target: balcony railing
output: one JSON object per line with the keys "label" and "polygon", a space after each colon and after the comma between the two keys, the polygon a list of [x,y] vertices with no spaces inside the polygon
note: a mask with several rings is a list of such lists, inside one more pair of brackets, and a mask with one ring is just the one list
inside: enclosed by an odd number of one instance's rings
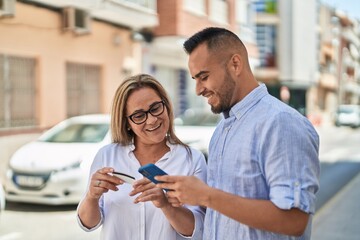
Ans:
{"label": "balcony railing", "polygon": [[156,0],[112,0],[112,1],[120,3],[125,3],[130,5],[139,6],[155,11],[156,11]]}
{"label": "balcony railing", "polygon": [[260,13],[264,13],[273,14],[277,13],[277,0],[258,0],[254,2],[255,7],[256,11],[256,12]]}

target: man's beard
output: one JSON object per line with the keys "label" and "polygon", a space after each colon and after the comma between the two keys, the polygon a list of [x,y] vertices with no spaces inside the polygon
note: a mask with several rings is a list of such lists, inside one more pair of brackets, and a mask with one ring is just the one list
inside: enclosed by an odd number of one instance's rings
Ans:
{"label": "man's beard", "polygon": [[231,77],[227,70],[225,73],[224,79],[224,83],[217,93],[217,97],[219,98],[219,103],[217,106],[211,105],[211,111],[216,114],[218,114],[227,111],[232,107],[231,105],[231,101],[232,97],[235,87],[235,82]]}

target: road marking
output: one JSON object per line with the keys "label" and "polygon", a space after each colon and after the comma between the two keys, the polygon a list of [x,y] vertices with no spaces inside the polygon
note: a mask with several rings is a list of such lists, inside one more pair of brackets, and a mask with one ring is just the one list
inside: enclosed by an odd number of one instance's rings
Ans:
{"label": "road marking", "polygon": [[7,235],[0,236],[0,240],[7,240],[22,239],[20,238],[24,235],[22,233],[18,232],[12,232],[14,233],[5,234]]}

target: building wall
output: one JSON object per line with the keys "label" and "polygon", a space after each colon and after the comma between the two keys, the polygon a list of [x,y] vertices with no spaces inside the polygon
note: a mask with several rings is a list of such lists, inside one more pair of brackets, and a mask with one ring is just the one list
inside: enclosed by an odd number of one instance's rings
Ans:
{"label": "building wall", "polygon": [[[62,23],[61,12],[40,7],[17,2],[16,7],[16,13],[14,17],[0,19],[0,53],[4,54],[36,58],[37,62],[36,97],[39,128],[45,128],[53,125],[66,117],[66,71],[65,67],[67,62],[72,62],[84,64],[92,64],[101,66],[101,112],[106,113],[110,111],[111,100],[115,90],[126,74],[140,71],[140,57],[139,46],[131,40],[131,34],[129,30],[102,22],[92,20],[90,34],[77,35],[70,31],[62,31]],[[128,69],[124,72],[123,65],[125,61],[132,64],[127,64]]]}
{"label": "building wall", "polygon": [[225,27],[233,31],[237,32],[235,17],[235,7],[234,9],[235,0],[228,0],[228,19],[227,23],[223,23],[217,22],[211,19],[210,12],[210,8],[213,0],[205,0],[205,14],[197,14],[191,11],[185,9],[183,0],[170,0],[164,1],[158,0],[159,26],[155,28],[155,36],[177,36],[188,37],[203,28],[211,26],[216,26]]}
{"label": "building wall", "polygon": [[[198,97],[194,94],[194,82],[189,73],[187,65],[188,57],[183,50],[183,42],[189,37],[198,31],[206,27],[223,27],[238,33],[239,28],[236,25],[235,6],[234,8],[235,0],[229,0],[225,2],[220,0],[203,0],[204,5],[202,9],[197,9],[201,0],[194,1],[178,0],[158,0],[157,5],[158,5],[159,25],[154,31],[155,37],[152,43],[144,45],[145,55],[143,56],[147,61],[148,66],[143,66],[144,70],[149,72],[157,78],[165,85],[173,100],[176,115],[183,113],[186,108],[200,108],[208,106],[205,100]],[[221,15],[214,16],[214,9],[216,14],[224,13],[220,11],[216,12],[219,9],[227,12],[227,16]]]}
{"label": "building wall", "polygon": [[[281,19],[279,27],[279,46],[278,44],[279,54],[280,80],[284,82],[288,82],[289,85],[299,85],[307,88],[315,83],[315,74],[317,70],[317,58],[318,54],[316,50],[317,46],[317,38],[316,5],[314,0],[290,1],[283,0],[279,2],[280,11],[279,12]],[[304,12],[306,12],[306,18],[303,17]]]}
{"label": "building wall", "polygon": [[168,0],[166,1],[158,0],[157,4],[157,8],[159,17],[159,26],[155,28],[154,32],[155,36],[171,36],[175,35],[178,31],[179,17],[179,11],[177,10],[181,9],[182,3],[182,1],[176,0]]}
{"label": "building wall", "polygon": [[[281,99],[281,89],[288,89],[289,93],[289,98],[286,102],[303,114],[308,114],[313,108],[312,101],[317,99],[316,91],[311,90],[318,85],[318,69],[319,43],[318,16],[317,14],[318,0],[293,0],[295,1],[281,0],[273,1],[274,5],[274,11],[261,8],[262,4],[267,4],[265,0],[256,2],[258,13],[256,20],[257,24],[257,35],[258,45],[261,55],[261,63],[260,67],[256,69],[255,74],[258,80],[266,83],[271,94]],[[271,57],[267,57],[269,52]],[[303,16],[306,12],[306,17]]]}

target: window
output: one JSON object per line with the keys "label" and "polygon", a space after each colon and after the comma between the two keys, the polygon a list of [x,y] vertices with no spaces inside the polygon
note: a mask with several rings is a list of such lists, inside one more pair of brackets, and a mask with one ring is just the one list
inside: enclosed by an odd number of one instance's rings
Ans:
{"label": "window", "polygon": [[204,15],[205,13],[205,1],[203,0],[196,0],[198,1],[190,0],[186,0],[182,3],[184,3],[184,8],[185,10],[195,14]]}
{"label": "window", "polygon": [[35,59],[29,58],[6,55],[0,55],[0,128],[29,127],[35,126],[37,124],[36,117],[36,88],[35,84],[36,76],[35,71],[36,67],[36,63]]}
{"label": "window", "polygon": [[259,47],[260,57],[260,66],[263,67],[276,67],[276,60],[277,56],[276,49],[276,26],[272,25],[259,25],[261,24],[257,25],[257,34],[256,34],[258,49]]}
{"label": "window", "polygon": [[199,96],[195,94],[196,85],[196,81],[191,77],[189,72],[187,71],[189,70],[184,70],[182,71],[186,71],[182,73],[185,74],[186,74],[186,85],[187,83],[186,89],[186,93],[188,104],[187,103],[187,108],[204,109],[209,107],[208,103],[206,98]]}
{"label": "window", "polygon": [[72,63],[66,63],[67,99],[67,117],[70,117],[79,115],[96,113],[100,113],[101,108],[100,99],[100,85],[101,69],[99,66],[82,64]]}
{"label": "window", "polygon": [[44,135],[39,140],[45,142],[68,143],[76,142],[87,143],[94,143],[102,141],[107,133],[109,129],[109,124],[93,123],[78,123],[74,122],[76,123],[71,123],[67,125],[56,129],[57,130],[50,133],[52,134]]}
{"label": "window", "polygon": [[163,86],[166,89],[167,93],[172,101],[173,101],[174,109],[177,109],[177,104],[175,100],[176,99],[178,99],[177,93],[178,85],[176,71],[176,69],[170,67],[157,65],[152,67],[152,71],[155,78],[159,80],[159,81]]}
{"label": "window", "polygon": [[191,79],[187,69],[180,69],[164,66],[157,65],[152,67],[152,74],[155,78],[159,80],[166,90],[173,104],[175,117],[181,114],[187,109],[194,107],[201,107],[205,105],[202,97],[198,97],[194,92],[195,88],[195,81]]}
{"label": "window", "polygon": [[210,19],[215,22],[218,23],[225,24],[229,22],[228,20],[229,16],[228,11],[228,5],[226,1],[220,0],[211,0],[210,11]]}

